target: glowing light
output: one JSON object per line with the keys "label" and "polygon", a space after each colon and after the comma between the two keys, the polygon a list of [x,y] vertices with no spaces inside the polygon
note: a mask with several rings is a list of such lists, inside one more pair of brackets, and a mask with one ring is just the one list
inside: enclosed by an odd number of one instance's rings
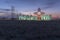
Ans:
{"label": "glowing light", "polygon": [[51,20],[51,16],[47,15],[43,15],[42,17],[41,15],[41,20]]}
{"label": "glowing light", "polygon": [[35,16],[19,16],[19,20],[37,20],[37,17]]}

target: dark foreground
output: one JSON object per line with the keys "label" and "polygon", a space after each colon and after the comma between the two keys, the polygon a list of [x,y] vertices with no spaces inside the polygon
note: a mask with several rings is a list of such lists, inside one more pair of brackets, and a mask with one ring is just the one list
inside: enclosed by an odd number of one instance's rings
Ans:
{"label": "dark foreground", "polygon": [[9,21],[5,20],[6,21],[0,21],[0,40],[60,40],[60,21],[16,21],[18,20],[13,21]]}

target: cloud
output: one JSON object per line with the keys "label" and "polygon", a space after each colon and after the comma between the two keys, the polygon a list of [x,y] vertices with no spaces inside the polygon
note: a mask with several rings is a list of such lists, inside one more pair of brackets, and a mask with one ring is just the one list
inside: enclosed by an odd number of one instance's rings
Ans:
{"label": "cloud", "polygon": [[37,6],[44,5],[43,9],[46,9],[54,7],[55,4],[59,2],[60,2],[60,0],[6,0],[6,3],[16,4],[17,2],[17,6],[20,2],[20,4],[24,4],[25,5],[26,4],[30,6],[37,5]]}
{"label": "cloud", "polygon": [[45,9],[49,8],[54,7],[54,5],[60,1],[60,0],[46,0],[46,5],[45,3],[46,7],[44,7]]}

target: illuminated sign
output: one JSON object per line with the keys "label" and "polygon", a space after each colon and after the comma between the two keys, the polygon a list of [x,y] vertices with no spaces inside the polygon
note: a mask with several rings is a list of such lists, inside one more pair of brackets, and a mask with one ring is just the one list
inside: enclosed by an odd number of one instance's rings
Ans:
{"label": "illuminated sign", "polygon": [[41,20],[51,20],[51,16],[47,15],[42,15],[41,18]]}
{"label": "illuminated sign", "polygon": [[[38,20],[38,17],[34,16],[29,16],[23,15],[25,16],[19,16],[19,20]],[[51,20],[52,19],[51,16],[47,15],[42,15],[41,18],[40,22],[42,20]]]}
{"label": "illuminated sign", "polygon": [[37,17],[35,16],[19,16],[19,20],[37,20]]}
{"label": "illuminated sign", "polygon": [[19,20],[26,20],[26,17],[23,16],[19,16]]}
{"label": "illuminated sign", "polygon": [[38,20],[36,16],[31,16],[31,20]]}

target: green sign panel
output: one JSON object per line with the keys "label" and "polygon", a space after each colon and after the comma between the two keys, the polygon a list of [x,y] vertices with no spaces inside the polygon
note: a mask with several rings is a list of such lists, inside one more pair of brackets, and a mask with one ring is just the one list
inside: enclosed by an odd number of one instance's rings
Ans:
{"label": "green sign panel", "polygon": [[31,20],[38,20],[36,16],[31,16]]}
{"label": "green sign panel", "polygon": [[19,20],[26,20],[26,16],[19,16]]}
{"label": "green sign panel", "polygon": [[41,20],[51,20],[51,16],[47,15],[43,15],[42,17],[41,15]]}
{"label": "green sign panel", "polygon": [[19,16],[19,20],[37,20],[37,17],[35,16]]}

